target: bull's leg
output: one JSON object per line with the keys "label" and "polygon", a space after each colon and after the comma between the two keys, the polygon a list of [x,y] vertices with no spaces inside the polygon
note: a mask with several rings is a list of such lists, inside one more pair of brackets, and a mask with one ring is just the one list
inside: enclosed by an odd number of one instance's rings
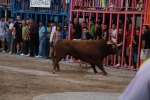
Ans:
{"label": "bull's leg", "polygon": [[101,63],[101,62],[97,64],[98,68],[102,71],[104,75],[108,75],[108,74],[105,70]]}
{"label": "bull's leg", "polygon": [[60,69],[59,64],[57,62],[57,70],[59,73]]}
{"label": "bull's leg", "polygon": [[56,70],[56,67],[58,71],[60,71],[59,64],[58,64],[62,59],[64,57],[57,57],[56,55],[54,62],[53,70],[53,74],[55,74]]}
{"label": "bull's leg", "polygon": [[98,73],[96,69],[94,64],[91,64],[92,67],[94,71],[94,73]]}

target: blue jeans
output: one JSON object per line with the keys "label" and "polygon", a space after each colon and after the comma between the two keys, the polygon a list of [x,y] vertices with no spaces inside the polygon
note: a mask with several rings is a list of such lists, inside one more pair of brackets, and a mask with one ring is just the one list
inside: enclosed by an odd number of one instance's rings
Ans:
{"label": "blue jeans", "polygon": [[45,39],[43,39],[40,41],[39,48],[39,55],[41,56],[45,56],[43,55],[44,51],[44,45]]}

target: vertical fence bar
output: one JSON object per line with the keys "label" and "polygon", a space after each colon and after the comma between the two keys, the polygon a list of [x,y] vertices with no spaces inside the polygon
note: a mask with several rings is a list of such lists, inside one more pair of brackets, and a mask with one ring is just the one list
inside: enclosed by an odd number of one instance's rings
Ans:
{"label": "vertical fence bar", "polygon": [[[117,18],[117,22],[116,35],[116,44],[118,40],[118,36],[119,24],[120,14],[118,12]],[[116,64],[116,55],[114,55],[114,67]]]}
{"label": "vertical fence bar", "polygon": [[125,49],[125,43],[126,31],[127,18],[127,13],[125,13],[125,19],[124,24],[124,28],[123,32],[124,30],[123,38],[122,51],[121,66],[121,68],[123,68],[124,60],[125,56],[124,58],[125,54],[124,56],[124,52],[126,52]]}
{"label": "vertical fence bar", "polygon": [[76,14],[76,18],[80,17],[79,16],[79,11],[77,11]]}
{"label": "vertical fence bar", "polygon": [[98,20],[98,13],[96,13],[96,23]]}
{"label": "vertical fence bar", "polygon": [[147,16],[148,6],[148,0],[146,0],[145,3],[145,9],[144,7],[145,11],[144,19],[144,23],[145,25]]}
{"label": "vertical fence bar", "polygon": [[[112,13],[110,13],[110,21],[109,21],[109,32],[110,32],[112,26],[111,26],[112,25]],[[109,41],[111,39],[109,34]],[[109,61],[107,60],[107,66]],[[107,59],[108,59],[108,56],[107,56]],[[110,67],[112,67],[111,65]],[[110,33],[109,33],[110,34]]]}
{"label": "vertical fence bar", "polygon": [[[130,51],[129,60],[129,64],[128,69],[131,69],[131,64],[133,65],[135,65],[131,63],[133,62],[133,46],[132,48],[133,44],[133,41],[131,39],[131,43],[129,47]],[[132,25],[132,32],[131,37],[133,37],[134,33],[135,21],[135,14],[133,14]]]}
{"label": "vertical fence bar", "polygon": [[138,48],[138,52],[137,65],[136,70],[138,70],[140,65],[140,56],[141,44],[142,32],[142,24],[143,18],[143,14],[141,14],[140,23],[140,28],[139,41]]}

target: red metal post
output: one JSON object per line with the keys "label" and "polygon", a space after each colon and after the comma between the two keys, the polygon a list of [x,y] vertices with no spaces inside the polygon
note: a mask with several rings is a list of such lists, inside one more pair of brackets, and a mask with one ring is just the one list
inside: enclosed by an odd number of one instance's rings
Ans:
{"label": "red metal post", "polygon": [[[133,42],[131,38],[131,43],[129,47],[130,51],[129,60],[129,64],[128,68],[131,69],[131,64],[134,65],[132,62],[133,62],[133,51],[132,53],[133,49],[132,45],[133,47]],[[132,25],[132,32],[131,37],[133,37],[134,33],[135,21],[135,14],[133,14]]]}
{"label": "red metal post", "polygon": [[[110,13],[110,17],[109,26],[109,32],[111,30],[112,20],[112,13]],[[109,41],[110,39],[110,34],[109,36]],[[107,61],[107,66],[108,64],[108,60]],[[108,59],[108,55],[107,58]],[[112,66],[111,65],[111,67],[112,67]]]}
{"label": "red metal post", "polygon": [[127,52],[125,50],[125,46],[126,34],[126,30],[127,18],[127,13],[125,13],[125,17],[124,26],[124,32],[123,36],[124,38],[123,39],[122,52],[121,64],[121,68],[123,68],[124,60],[124,55],[125,57],[124,52]]}
{"label": "red metal post", "polygon": [[[148,0],[146,0],[145,3],[145,4],[144,7],[145,5],[144,12],[145,10],[144,14],[145,12],[144,19],[144,24],[146,24],[147,13],[148,7]],[[143,1],[144,1],[145,0],[143,0]]]}
{"label": "red metal post", "polygon": [[137,71],[140,65],[140,54],[141,48],[141,44],[142,32],[143,34],[142,29],[142,24],[143,18],[143,14],[141,14],[140,23],[140,30],[139,39],[138,50],[138,54],[137,65],[136,69]]}
{"label": "red metal post", "polygon": [[[120,14],[118,12],[117,17],[117,24],[116,31],[117,29],[116,34],[116,44],[118,39],[118,34],[119,24]],[[116,64],[116,54],[114,57],[114,67]]]}

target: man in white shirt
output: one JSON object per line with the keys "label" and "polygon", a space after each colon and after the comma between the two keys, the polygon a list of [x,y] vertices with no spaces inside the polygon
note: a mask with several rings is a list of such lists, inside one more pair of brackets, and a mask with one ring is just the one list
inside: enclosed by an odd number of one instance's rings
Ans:
{"label": "man in white shirt", "polygon": [[119,100],[150,100],[150,67],[149,69],[150,65],[149,67],[150,63],[150,59],[149,59],[143,63],[136,75],[130,84],[121,96],[120,96]]}
{"label": "man in white shirt", "polygon": [[[112,23],[112,30],[111,28],[110,33],[111,41],[112,41],[116,43],[116,32],[117,34],[116,24],[114,23]],[[111,66],[113,66],[114,58],[114,57],[115,56],[111,55]]]}
{"label": "man in white shirt", "polygon": [[10,34],[9,25],[11,22],[11,18],[8,18],[7,22],[6,20],[5,23],[5,30],[6,28],[5,33],[5,37],[7,44],[7,52],[10,51]]}
{"label": "man in white shirt", "polygon": [[2,49],[1,47],[0,51],[1,49],[4,54],[5,52],[5,30],[6,32],[5,25],[4,18],[3,16],[0,20],[0,41],[2,45]]}
{"label": "man in white shirt", "polygon": [[55,31],[56,31],[56,28],[54,20],[52,20],[51,23],[52,30],[51,31],[50,38],[49,43],[50,41],[50,55],[49,55],[51,58],[52,52],[51,53],[52,50],[53,42],[55,41],[52,41],[53,36]]}
{"label": "man in white shirt", "polygon": [[11,36],[10,45],[11,43],[10,50],[9,54],[12,54],[14,42],[14,36],[13,32],[14,20],[15,19],[11,18],[11,24],[10,22],[9,27],[10,33],[13,33],[9,36]]}

